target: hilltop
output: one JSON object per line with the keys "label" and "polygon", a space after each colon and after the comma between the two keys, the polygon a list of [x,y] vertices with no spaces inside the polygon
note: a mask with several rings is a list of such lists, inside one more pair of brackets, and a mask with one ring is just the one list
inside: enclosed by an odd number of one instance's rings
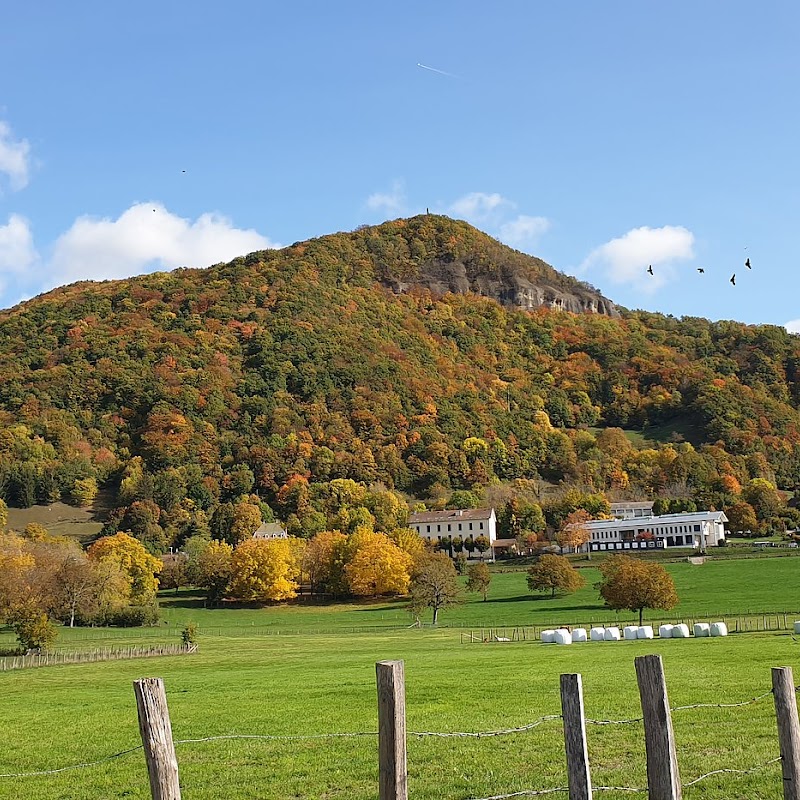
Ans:
{"label": "hilltop", "polygon": [[[12,506],[81,496],[88,480],[108,489],[122,510],[137,500],[153,501],[170,538],[212,516],[221,503],[252,493],[306,532],[320,522],[319,487],[341,478],[385,486],[437,505],[458,488],[481,493],[496,481],[543,479],[633,496],[679,495],[707,506],[726,507],[740,500],[740,487],[754,478],[766,478],[792,490],[800,481],[800,339],[779,328],[618,310],[603,295],[538,260],[509,249],[463,222],[427,214],[253,254],[205,269],[183,269],[117,281],[72,284],[0,313],[0,492]],[[616,428],[646,433],[635,448]]]}

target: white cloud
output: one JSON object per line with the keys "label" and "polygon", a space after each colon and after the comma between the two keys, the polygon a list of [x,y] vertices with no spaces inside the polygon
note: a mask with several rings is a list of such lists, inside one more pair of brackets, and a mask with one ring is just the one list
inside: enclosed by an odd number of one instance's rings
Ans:
{"label": "white cloud", "polygon": [[0,297],[9,291],[19,294],[20,284],[29,274],[30,269],[36,265],[38,258],[31,230],[28,221],[16,214],[12,214],[7,224],[0,226]]}
{"label": "white cloud", "polygon": [[29,164],[30,146],[26,140],[15,140],[12,136],[11,128],[6,122],[0,121],[0,175],[5,175],[12,190],[19,190],[25,187],[28,182],[30,162]]}
{"label": "white cloud", "polygon": [[173,214],[160,205],[140,203],[132,206],[115,220],[81,217],[56,241],[48,270],[51,286],[78,280],[96,280],[120,278],[157,270],[167,270],[182,266],[204,266],[228,260],[253,251],[278,246],[256,231],[235,228],[227,218],[213,213],[203,214],[193,222]]}
{"label": "white cloud", "polygon": [[[674,262],[693,258],[694,234],[683,226],[664,226],[656,229],[645,226],[628,231],[622,236],[611,240],[593,250],[580,266],[583,271],[599,266],[613,283],[634,283],[637,288],[652,291],[665,284],[674,274]],[[652,277],[647,272],[648,264],[655,268]]]}
{"label": "white cloud", "polygon": [[403,182],[398,180],[393,182],[392,186],[389,192],[378,192],[374,193],[368,197],[366,204],[370,210],[381,211],[388,216],[395,217],[403,215],[406,209],[406,196]]}
{"label": "white cloud", "polygon": [[800,319],[796,320],[792,320],[785,323],[784,322],[784,326],[789,333],[800,333]]}
{"label": "white cloud", "polygon": [[514,219],[499,226],[499,239],[507,244],[520,247],[534,243],[550,228],[551,222],[545,217],[539,216],[519,215]]}
{"label": "white cloud", "polygon": [[499,212],[507,208],[513,208],[515,205],[498,193],[471,192],[455,201],[450,207],[451,213],[466,220],[474,222],[486,222]]}

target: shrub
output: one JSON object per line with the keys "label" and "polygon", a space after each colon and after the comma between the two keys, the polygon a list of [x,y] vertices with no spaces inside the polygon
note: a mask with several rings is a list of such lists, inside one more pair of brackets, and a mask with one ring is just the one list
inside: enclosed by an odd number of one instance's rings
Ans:
{"label": "shrub", "polygon": [[198,636],[199,630],[197,623],[189,622],[184,628],[181,633],[182,641],[184,645],[196,644]]}
{"label": "shrub", "polygon": [[38,613],[10,622],[12,627],[21,646],[25,650],[33,650],[46,651],[53,643],[57,636],[57,630],[45,613]]}
{"label": "shrub", "polygon": [[160,617],[159,607],[155,603],[147,605],[131,605],[113,612],[109,614],[105,621],[107,625],[122,627],[133,627],[152,626],[158,624]]}

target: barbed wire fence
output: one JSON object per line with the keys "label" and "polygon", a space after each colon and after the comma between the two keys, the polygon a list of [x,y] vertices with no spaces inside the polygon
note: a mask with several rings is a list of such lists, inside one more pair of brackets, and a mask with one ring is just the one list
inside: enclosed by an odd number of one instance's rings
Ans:
{"label": "barbed wire fence", "polygon": [[[173,740],[164,684],[160,677],[134,681],[142,743],[94,760],[49,769],[0,774],[0,779],[25,779],[56,775],[69,771],[92,768],[144,750],[153,800],[181,800],[175,747],[218,741],[249,740],[294,742],[298,741],[378,738],[380,800],[408,800],[406,739],[487,738],[524,734],[550,722],[563,721],[568,785],[526,789],[469,800],[497,800],[565,794],[572,800],[590,800],[593,792],[616,792],[647,795],[654,800],[680,800],[682,790],[719,775],[749,775],[781,763],[784,800],[800,800],[800,722],[797,710],[797,691],[790,666],[772,669],[773,688],[749,699],[731,703],[698,703],[669,707],[661,655],[634,658],[643,715],[624,719],[593,719],[584,716],[582,682],[580,674],[561,675],[562,714],[545,714],[524,725],[477,731],[406,731],[404,665],[402,661],[377,662],[376,667],[379,718],[378,730],[300,734],[225,734]],[[685,782],[680,782],[671,714],[698,709],[726,709],[750,706],[773,696],[779,735],[780,755],[746,768],[717,768]],[[591,783],[585,726],[634,725],[643,723],[648,779],[646,787],[595,785]]]}

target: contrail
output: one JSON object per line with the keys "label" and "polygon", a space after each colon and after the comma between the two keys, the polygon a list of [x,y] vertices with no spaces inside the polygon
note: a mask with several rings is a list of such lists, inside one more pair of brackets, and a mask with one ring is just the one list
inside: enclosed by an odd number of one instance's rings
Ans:
{"label": "contrail", "polygon": [[417,62],[417,66],[423,69],[449,77],[459,77],[451,73],[434,68]]}

